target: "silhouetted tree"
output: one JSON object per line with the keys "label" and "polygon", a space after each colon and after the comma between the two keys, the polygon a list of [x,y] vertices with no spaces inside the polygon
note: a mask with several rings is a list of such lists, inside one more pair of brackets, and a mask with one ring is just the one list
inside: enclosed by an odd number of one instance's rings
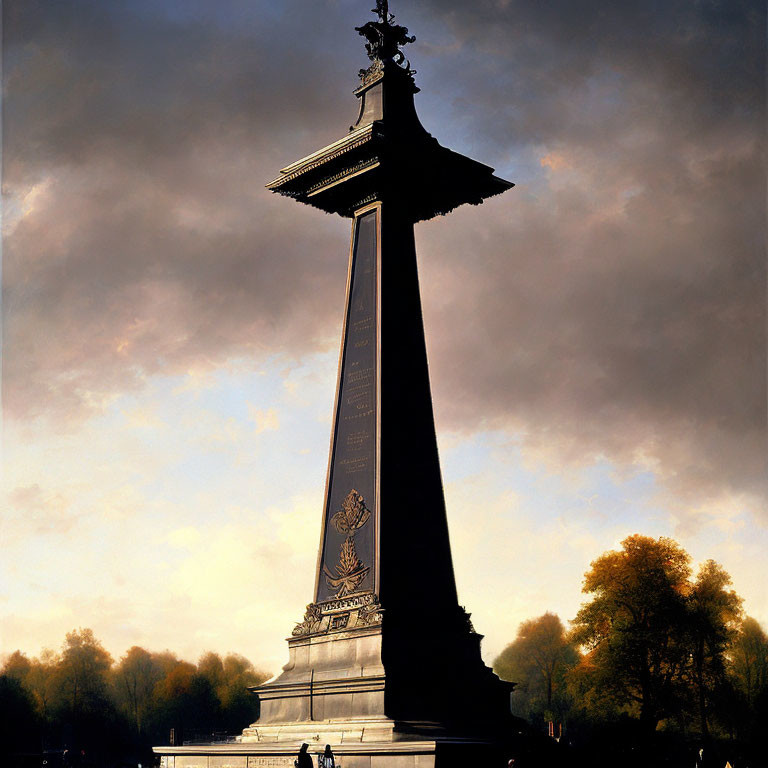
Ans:
{"label": "silhouetted tree", "polygon": [[736,688],[744,697],[748,706],[753,707],[760,693],[768,689],[768,636],[757,620],[751,617],[746,617],[742,622],[739,632],[733,637],[729,651],[729,672]]}
{"label": "silhouetted tree", "polygon": [[115,669],[114,674],[115,692],[118,703],[130,717],[138,734],[143,732],[146,716],[153,703],[153,696],[155,688],[163,676],[163,671],[161,666],[151,653],[137,646],[133,646],[125,655]]}
{"label": "silhouetted tree", "polygon": [[112,663],[112,658],[95,637],[91,629],[79,629],[68,633],[62,650],[61,658],[57,666],[57,688],[58,706],[76,718],[84,714],[92,714],[100,711],[108,701],[109,673]]}
{"label": "silhouetted tree", "polygon": [[188,662],[178,661],[175,665],[155,689],[155,713],[156,721],[166,733],[172,728],[188,737],[197,732],[208,732],[221,729],[221,712],[219,703],[209,680],[198,672],[196,667]]}
{"label": "silhouetted tree", "polygon": [[60,660],[59,655],[49,649],[44,649],[38,657],[33,659],[25,683],[34,697],[38,711],[46,724],[51,721],[51,708],[55,698],[57,681],[57,670]]}
{"label": "silhouetted tree", "polygon": [[15,680],[24,686],[32,668],[32,663],[25,654],[17,650],[7,658],[3,667],[3,674]]}
{"label": "silhouetted tree", "polygon": [[38,658],[30,659],[18,650],[6,657],[0,676],[0,730],[11,735],[1,738],[0,748],[35,751],[43,738],[48,746],[82,748],[101,765],[113,765],[118,758],[149,764],[152,759],[151,745],[167,743],[170,728],[175,728],[179,735],[209,734],[213,730],[239,731],[256,719],[256,700],[246,689],[268,678],[241,655],[229,654],[223,660],[215,653],[204,654],[197,666],[181,660],[171,652],[153,653],[137,646],[131,647],[116,665],[90,629],[81,629],[68,633],[60,655],[46,649]]}
{"label": "silhouetted tree", "polygon": [[198,660],[197,671],[202,676],[207,679],[213,689],[218,692],[224,685],[224,667],[223,662],[220,656],[213,652],[207,652]]}
{"label": "silhouetted tree", "polygon": [[747,617],[743,621],[739,632],[733,639],[728,652],[728,675],[733,689],[733,701],[724,702],[724,714],[731,733],[737,733],[740,738],[752,743],[753,749],[752,763],[757,764],[758,760],[764,759],[765,724],[768,723],[768,636],[759,623],[752,617]]}
{"label": "silhouetted tree", "polygon": [[106,762],[111,754],[120,754],[129,748],[129,735],[127,723],[116,707],[110,681],[112,659],[90,629],[80,629],[67,633],[58,662],[55,667],[51,714],[51,737],[61,745],[74,750],[84,750],[87,759],[93,759],[97,764]]}
{"label": "silhouetted tree", "polygon": [[9,756],[17,752],[33,752],[40,748],[41,724],[32,696],[19,679],[17,675],[19,668],[14,661],[12,673],[0,673],[0,766],[9,764]]}
{"label": "silhouetted tree", "polygon": [[541,716],[544,720],[562,719],[569,706],[565,683],[565,672],[579,661],[579,655],[573,643],[569,642],[563,624],[557,615],[548,612],[541,616],[521,623],[515,641],[506,647],[493,663],[494,670],[500,677],[518,683],[513,695],[513,702],[517,700],[518,714],[529,717]]}
{"label": "silhouetted tree", "polygon": [[228,654],[223,661],[224,683],[218,693],[222,707],[225,727],[228,731],[240,730],[253,722],[258,716],[258,699],[247,689],[265,681],[270,675],[256,668],[249,660],[238,654]]}
{"label": "silhouetted tree", "polygon": [[687,599],[690,639],[690,675],[695,692],[700,729],[703,738],[709,741],[710,731],[709,709],[716,691],[722,690],[726,682],[726,652],[736,636],[740,620],[742,599],[732,590],[725,589],[731,584],[730,576],[714,561],[708,560],[701,568]]}

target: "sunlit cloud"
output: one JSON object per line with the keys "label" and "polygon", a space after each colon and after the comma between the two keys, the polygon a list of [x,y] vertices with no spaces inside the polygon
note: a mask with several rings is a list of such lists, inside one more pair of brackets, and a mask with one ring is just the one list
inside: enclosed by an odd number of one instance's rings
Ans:
{"label": "sunlit cloud", "polygon": [[542,167],[546,167],[553,171],[558,171],[571,168],[572,167],[570,162],[563,154],[556,152],[550,152],[540,157],[540,163]]}

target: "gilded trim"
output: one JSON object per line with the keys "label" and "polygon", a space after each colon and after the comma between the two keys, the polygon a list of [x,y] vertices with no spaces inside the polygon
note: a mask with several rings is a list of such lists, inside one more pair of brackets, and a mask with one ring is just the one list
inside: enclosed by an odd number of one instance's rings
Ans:
{"label": "gilded trim", "polygon": [[275,189],[315,168],[319,167],[344,154],[369,142],[372,138],[374,125],[370,124],[351,133],[342,139],[280,170],[282,175],[265,185],[269,189]]}

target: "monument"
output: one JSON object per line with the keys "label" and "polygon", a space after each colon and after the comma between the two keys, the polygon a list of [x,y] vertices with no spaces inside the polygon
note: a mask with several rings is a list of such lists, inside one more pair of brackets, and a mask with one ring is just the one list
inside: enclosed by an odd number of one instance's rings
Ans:
{"label": "monument", "polygon": [[268,189],[352,221],[346,304],[314,596],[288,641],[290,659],[280,675],[252,690],[260,701],[260,719],[245,729],[238,744],[155,748],[167,768],[291,766],[303,741],[317,757],[329,743],[342,768],[441,768],[469,761],[504,766],[519,723],[508,712],[512,684],[500,681],[480,659],[480,636],[457,600],[433,417],[414,243],[414,224],[506,191],[514,185],[494,175],[493,169],[441,146],[420,124],[414,105],[414,73],[400,48],[414,40],[389,12],[387,0],[377,0],[376,19],[356,29],[365,39],[370,66],[360,72],[358,117],[342,139],[284,168]]}

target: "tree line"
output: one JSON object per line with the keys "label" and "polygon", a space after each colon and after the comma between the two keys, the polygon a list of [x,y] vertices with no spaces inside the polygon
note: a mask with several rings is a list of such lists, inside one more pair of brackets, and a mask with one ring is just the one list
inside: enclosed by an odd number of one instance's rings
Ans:
{"label": "tree line", "polygon": [[[521,623],[516,639],[495,659],[494,670],[503,678],[518,683],[512,695],[512,712],[567,745],[568,765],[691,765],[702,747],[711,765],[723,768],[726,754],[733,768],[768,764],[758,747],[768,722],[768,635],[754,618],[746,616],[728,575],[714,560],[703,564],[694,577],[690,557],[674,540],[633,535],[624,540],[620,550],[605,553],[591,564],[582,587],[588,598],[566,629],[560,618],[550,612]],[[69,632],[59,653],[47,649],[34,659],[16,650],[0,667],[0,765],[41,765],[33,759],[44,749],[69,749],[71,753],[86,753],[80,765],[152,765],[151,745],[168,744],[172,728],[176,743],[196,738],[211,741],[217,733],[236,734],[258,718],[258,703],[247,689],[268,677],[241,655],[206,653],[193,665],[170,652],[154,653],[135,645],[116,662],[88,628]]]}
{"label": "tree line", "polygon": [[756,750],[768,724],[768,636],[758,622],[742,612],[742,600],[732,588],[730,576],[711,559],[693,575],[690,556],[674,540],[633,535],[624,540],[620,550],[607,552],[594,561],[585,576],[583,590],[589,597],[566,629],[558,615],[548,613],[521,623],[516,639],[495,659],[494,670],[504,679],[518,682],[511,699],[514,713],[546,729],[575,746],[590,751],[601,745],[591,764],[629,764],[631,756],[615,754],[623,750],[648,752],[655,745],[659,760],[693,760],[700,749],[722,768],[728,758],[732,765],[765,765],[767,758]]}
{"label": "tree line", "polygon": [[116,662],[88,628],[68,632],[60,652],[46,650],[34,659],[17,650],[6,659],[0,674],[0,751],[13,756],[16,764],[40,765],[40,752],[68,750],[69,761],[85,765],[115,765],[118,759],[132,766],[153,764],[151,745],[168,744],[172,728],[176,743],[199,736],[210,741],[218,733],[237,733],[258,717],[256,698],[246,689],[268,678],[242,655],[205,653],[196,665],[180,659],[169,651],[154,653],[134,645]]}

